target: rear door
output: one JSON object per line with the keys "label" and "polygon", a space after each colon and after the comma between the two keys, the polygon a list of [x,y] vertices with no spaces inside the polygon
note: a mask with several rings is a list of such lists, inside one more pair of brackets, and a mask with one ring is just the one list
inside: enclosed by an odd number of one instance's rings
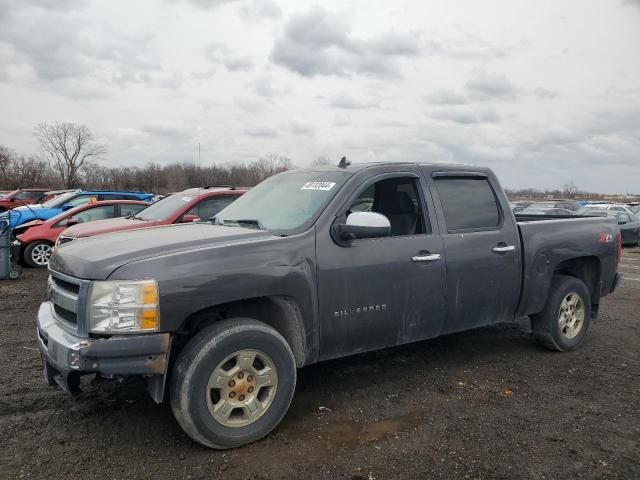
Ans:
{"label": "rear door", "polygon": [[439,221],[446,257],[447,283],[447,304],[443,333],[463,330],[513,318],[516,309],[520,291],[521,259],[520,244],[515,221],[504,195],[498,195],[494,186],[498,183],[487,174],[472,172],[435,172],[430,179],[439,215]]}

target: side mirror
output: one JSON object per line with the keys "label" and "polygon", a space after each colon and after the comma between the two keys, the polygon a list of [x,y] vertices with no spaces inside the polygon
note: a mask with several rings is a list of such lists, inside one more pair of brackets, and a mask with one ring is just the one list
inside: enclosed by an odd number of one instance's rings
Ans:
{"label": "side mirror", "polygon": [[370,238],[375,238],[389,236],[391,232],[391,226],[387,217],[379,213],[373,212],[353,212],[348,216],[345,224],[337,224],[336,228],[340,238],[344,240],[348,240]]}
{"label": "side mirror", "polygon": [[74,208],[74,206],[70,204],[65,204],[62,206],[62,210],[64,211],[68,210],[72,208]]}
{"label": "side mirror", "polygon": [[180,223],[187,223],[196,222],[202,220],[197,215],[193,215],[191,214],[189,215],[184,215],[182,218]]}
{"label": "side mirror", "polygon": [[622,219],[618,219],[618,225],[623,225],[627,223],[627,221]]}
{"label": "side mirror", "polygon": [[78,224],[78,222],[76,219],[70,218],[68,219],[67,220],[65,226],[68,227],[73,226]]}

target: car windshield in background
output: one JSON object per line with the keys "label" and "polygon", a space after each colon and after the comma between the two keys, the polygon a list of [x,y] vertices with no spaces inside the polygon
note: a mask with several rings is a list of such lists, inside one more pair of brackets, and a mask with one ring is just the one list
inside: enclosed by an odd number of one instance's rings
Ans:
{"label": "car windshield in background", "polygon": [[317,216],[350,176],[347,172],[297,172],[295,173],[284,173],[271,177],[259,184],[223,210],[216,216],[218,224],[246,226],[252,228],[266,229],[275,233],[289,234],[306,229],[312,220]]}
{"label": "car windshield in background", "polygon": [[606,207],[589,206],[585,206],[580,208],[574,213],[577,215],[588,215],[586,214],[593,215],[596,211],[606,212]]}
{"label": "car windshield in background", "polygon": [[67,192],[67,193],[57,196],[42,205],[45,208],[56,208],[60,207],[66,203],[70,199],[77,195],[78,192]]}
{"label": "car windshield in background", "polygon": [[546,209],[555,208],[556,206],[556,202],[537,202],[532,204],[525,210],[542,210]]}
{"label": "car windshield in background", "polygon": [[144,220],[153,221],[163,220],[169,217],[193,200],[195,196],[180,193],[176,193],[160,200],[137,213],[133,218]]}

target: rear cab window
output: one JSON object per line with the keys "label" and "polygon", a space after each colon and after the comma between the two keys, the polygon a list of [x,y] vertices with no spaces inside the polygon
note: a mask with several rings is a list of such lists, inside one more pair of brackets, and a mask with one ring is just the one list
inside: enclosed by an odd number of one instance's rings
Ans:
{"label": "rear cab window", "polygon": [[446,226],[449,233],[472,231],[497,230],[501,227],[502,217],[501,212],[496,195],[487,178],[465,177],[457,177],[453,175],[449,177],[434,178],[437,191],[442,207]]}

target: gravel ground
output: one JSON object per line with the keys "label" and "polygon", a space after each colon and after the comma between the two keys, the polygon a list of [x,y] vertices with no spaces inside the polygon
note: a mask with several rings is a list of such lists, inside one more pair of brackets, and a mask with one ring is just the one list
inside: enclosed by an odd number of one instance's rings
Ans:
{"label": "gravel ground", "polygon": [[226,452],[210,451],[192,442],[177,426],[167,405],[154,405],[137,381],[91,387],[77,400],[44,384],[35,338],[35,317],[40,300],[44,297],[46,271],[27,270],[17,282],[0,281],[0,358],[4,373],[0,381],[0,478],[137,478],[322,479],[511,478],[522,479],[587,478],[640,479],[640,250],[626,250],[621,268],[627,277],[615,295],[607,297],[582,349],[561,355],[540,349],[532,338],[528,322],[503,324],[406,346],[313,365],[300,371],[296,396],[284,421],[269,437],[250,446]]}

